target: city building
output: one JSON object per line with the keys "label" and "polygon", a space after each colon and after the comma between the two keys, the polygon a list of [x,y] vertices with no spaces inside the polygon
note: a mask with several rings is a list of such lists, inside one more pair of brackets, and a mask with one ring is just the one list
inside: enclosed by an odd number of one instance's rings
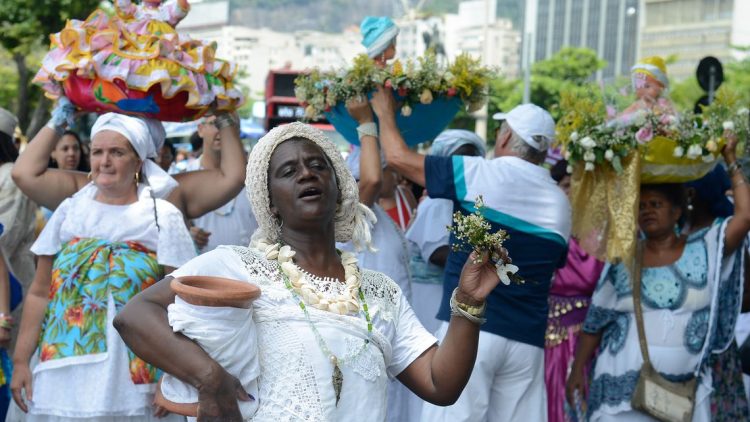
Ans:
{"label": "city building", "polygon": [[524,38],[533,61],[540,61],[550,57],[562,48],[568,46],[589,48],[596,51],[599,57],[607,61],[607,67],[597,72],[596,80],[613,81],[617,76],[629,74],[630,69],[637,59],[638,27],[642,8],[638,0],[530,0],[526,2]]}
{"label": "city building", "polygon": [[439,57],[449,61],[464,53],[468,53],[475,57],[483,59],[485,65],[496,68],[500,73],[509,77],[518,77],[520,70],[519,48],[520,44],[520,33],[514,29],[510,19],[496,17],[496,2],[484,0],[461,1],[457,14],[447,14],[441,17],[408,18],[398,21],[400,32],[397,43],[397,53],[400,60],[422,56],[430,45],[436,49]]}
{"label": "city building", "polygon": [[744,0],[645,0],[646,13],[641,31],[640,56],[645,57],[655,55],[673,58],[668,68],[671,79],[679,80],[694,75],[699,61],[706,56],[713,56],[724,62],[741,58],[745,53],[731,47],[736,46],[750,47],[750,1]]}

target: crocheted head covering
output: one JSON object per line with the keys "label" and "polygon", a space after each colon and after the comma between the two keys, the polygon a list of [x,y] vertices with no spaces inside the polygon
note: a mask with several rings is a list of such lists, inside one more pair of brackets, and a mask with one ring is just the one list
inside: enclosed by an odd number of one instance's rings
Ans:
{"label": "crocheted head covering", "polygon": [[177,186],[177,182],[155,163],[151,158],[157,158],[158,152],[165,142],[165,131],[162,124],[157,120],[135,117],[114,113],[107,113],[99,117],[92,128],[91,133],[91,139],[98,133],[105,130],[114,131],[125,137],[130,143],[143,163],[141,172],[147,181],[155,196],[159,198],[164,198]]}
{"label": "crocheted head covering", "polygon": [[399,33],[399,29],[391,19],[387,17],[371,17],[369,16],[364,18],[361,24],[360,29],[363,38],[361,43],[367,48],[367,53],[370,58],[375,58],[386,50],[392,43]]}
{"label": "crocheted head covering", "polygon": [[332,163],[341,199],[334,218],[335,230],[335,240],[341,243],[351,241],[358,250],[371,246],[370,226],[376,222],[375,214],[359,201],[359,189],[357,183],[345,164],[344,160],[337,148],[321,131],[309,125],[298,122],[293,122],[273,129],[260,140],[250,153],[246,173],[246,188],[259,227],[253,236],[253,242],[263,239],[268,243],[279,243],[282,229],[271,212],[270,195],[268,180],[268,173],[272,153],[282,142],[295,138],[307,139],[317,145]]}
{"label": "crocheted head covering", "polygon": [[486,149],[484,141],[475,133],[470,131],[458,129],[451,129],[442,131],[431,145],[430,154],[445,157],[450,156],[458,149],[465,145],[470,145],[474,146],[482,158],[486,153]]}
{"label": "crocheted head covering", "polygon": [[658,56],[653,56],[642,59],[631,68],[631,72],[633,79],[634,88],[637,88],[638,81],[643,79],[645,77],[651,77],[660,83],[665,89],[669,87],[669,82],[667,76],[666,66],[664,60]]}

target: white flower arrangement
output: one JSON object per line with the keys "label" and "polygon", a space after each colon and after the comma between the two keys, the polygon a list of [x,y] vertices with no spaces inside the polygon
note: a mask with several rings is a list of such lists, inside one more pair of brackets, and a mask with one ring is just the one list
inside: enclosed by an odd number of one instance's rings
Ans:
{"label": "white flower arrangement", "polygon": [[[508,285],[512,282],[523,285],[524,280],[516,274],[519,268],[509,262],[505,262],[501,257],[500,252],[503,244],[509,237],[506,231],[501,230],[491,233],[492,227],[482,214],[484,204],[482,196],[478,196],[475,201],[475,212],[467,216],[457,212],[453,216],[454,225],[447,227],[449,231],[455,234],[460,243],[452,246],[455,251],[462,250],[464,245],[468,245],[479,257],[489,253],[490,260],[494,261],[498,276],[504,285]],[[482,261],[474,261],[478,263]]]}

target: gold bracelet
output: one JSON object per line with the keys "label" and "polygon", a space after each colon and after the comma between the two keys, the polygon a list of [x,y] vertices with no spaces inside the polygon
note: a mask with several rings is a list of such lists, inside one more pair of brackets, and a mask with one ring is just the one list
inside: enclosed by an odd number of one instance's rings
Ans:
{"label": "gold bracelet", "polygon": [[458,288],[453,291],[450,302],[451,315],[454,315],[462,317],[477,325],[481,325],[487,321],[484,317],[486,307],[486,301],[480,306],[473,306],[456,301],[456,295]]}

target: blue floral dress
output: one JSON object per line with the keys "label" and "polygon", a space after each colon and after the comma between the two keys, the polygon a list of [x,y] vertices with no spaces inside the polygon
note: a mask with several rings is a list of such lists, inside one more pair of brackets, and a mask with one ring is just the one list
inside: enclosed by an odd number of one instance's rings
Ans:
{"label": "blue floral dress", "polygon": [[[642,269],[642,300],[644,325],[652,364],[666,378],[675,381],[687,380],[697,374],[699,380],[693,421],[710,421],[711,417],[709,396],[712,390],[712,375],[707,363],[710,356],[725,351],[733,341],[733,331],[740,305],[742,253],[735,253],[723,258],[724,231],[727,221],[717,221],[713,226],[689,237],[682,255],[677,261],[667,266]],[[643,362],[639,346],[632,296],[632,284],[626,267],[621,264],[606,267],[594,293],[583,329],[587,333],[603,333],[599,352],[595,365],[588,400],[589,419],[593,421],[612,420],[650,420],[646,416],[632,410],[630,402]]]}

